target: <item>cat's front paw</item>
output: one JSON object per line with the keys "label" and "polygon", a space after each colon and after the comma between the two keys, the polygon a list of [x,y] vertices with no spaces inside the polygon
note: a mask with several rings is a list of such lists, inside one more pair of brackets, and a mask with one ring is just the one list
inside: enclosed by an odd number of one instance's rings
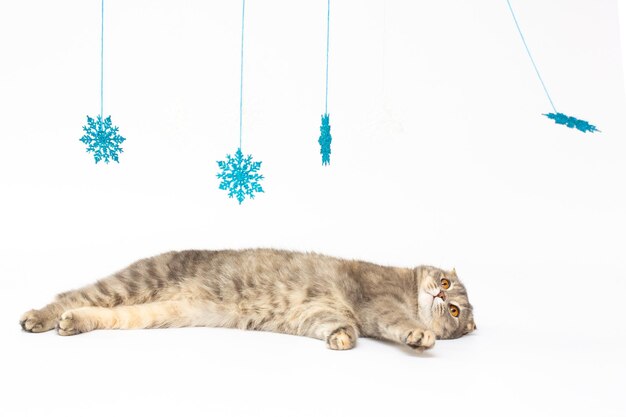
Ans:
{"label": "cat's front paw", "polygon": [[30,310],[22,315],[20,319],[20,324],[23,330],[29,332],[35,333],[44,332],[51,330],[55,327],[56,321],[55,317],[51,315],[40,310]]}
{"label": "cat's front paw", "polygon": [[436,338],[435,334],[432,331],[428,330],[415,329],[415,330],[409,332],[405,339],[405,343],[410,347],[417,350],[421,351],[432,348],[434,346]]}
{"label": "cat's front paw", "polygon": [[355,346],[357,337],[353,329],[347,328],[340,328],[331,333],[331,334],[327,339],[327,345],[329,349],[336,350],[346,350],[351,349]]}
{"label": "cat's front paw", "polygon": [[69,336],[79,334],[89,330],[85,326],[81,321],[75,311],[69,310],[62,314],[60,319],[57,325],[57,331],[59,335],[64,336]]}

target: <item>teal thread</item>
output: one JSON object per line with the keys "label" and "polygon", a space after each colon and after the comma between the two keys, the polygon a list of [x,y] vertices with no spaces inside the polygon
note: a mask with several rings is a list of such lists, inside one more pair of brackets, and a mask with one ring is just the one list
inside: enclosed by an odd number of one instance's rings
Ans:
{"label": "teal thread", "polygon": [[88,146],[86,152],[93,153],[94,159],[96,164],[103,160],[107,164],[111,161],[119,162],[119,154],[124,152],[120,145],[127,139],[118,134],[119,128],[113,125],[111,121],[111,116],[104,118],[103,105],[104,55],[104,0],[101,0],[101,31],[100,54],[101,59],[100,66],[100,113],[95,119],[87,116],[87,125],[83,126],[84,135],[79,140]]}
{"label": "teal thread", "polygon": [[241,42],[240,65],[240,96],[239,119],[239,149],[242,145],[242,124],[243,102],[243,79],[244,57],[244,33],[245,11],[245,0],[242,0],[242,15]]}
{"label": "teal thread", "polygon": [[331,145],[332,137],[330,133],[330,129],[328,109],[328,94],[329,74],[328,70],[329,64],[329,38],[330,16],[330,0],[327,0],[327,19],[326,26],[327,24],[326,39],[326,57],[325,80],[325,112],[321,117],[322,123],[320,127],[320,136],[318,140],[320,147],[320,153],[322,157],[322,165],[325,166],[330,164]]}
{"label": "teal thread", "polygon": [[100,105],[101,103],[100,115],[101,119],[103,116],[103,84],[104,74],[103,65],[104,57],[103,53],[104,47],[104,0],[102,0],[101,3],[101,63],[100,67],[101,71],[100,93]]}
{"label": "teal thread", "polygon": [[510,11],[513,17],[514,21],[523,43],[525,48],[541,84],[548,99],[555,113],[557,113],[556,107],[554,105],[550,95],[537,67],[537,66],[533,58],[524,36],[522,32],[515,14],[511,5],[510,0],[506,0]]}
{"label": "teal thread", "polygon": [[517,29],[533,67],[552,108],[554,112],[543,115],[555,121],[556,124],[560,124],[571,128],[575,128],[583,132],[600,132],[597,128],[586,121],[569,116],[562,113],[558,112],[549,93],[528,46],[515,14],[511,4],[510,0],[506,0]]}
{"label": "teal thread", "polygon": [[242,152],[242,130],[243,108],[243,85],[244,51],[245,6],[245,0],[242,0],[241,39],[240,70],[239,135],[239,147],[233,156],[227,153],[225,161],[216,161],[221,172],[218,172],[217,178],[221,180],[219,185],[219,189],[228,191],[228,198],[236,198],[240,206],[246,198],[254,199],[256,193],[264,192],[260,182],[265,177],[259,173],[262,161],[253,161],[252,155],[244,156]]}
{"label": "teal thread", "polygon": [[325,113],[328,113],[328,89],[329,79],[328,75],[329,59],[329,33],[330,11],[330,0],[328,0],[327,5],[327,31],[326,36],[327,34],[326,41],[326,58],[325,81]]}

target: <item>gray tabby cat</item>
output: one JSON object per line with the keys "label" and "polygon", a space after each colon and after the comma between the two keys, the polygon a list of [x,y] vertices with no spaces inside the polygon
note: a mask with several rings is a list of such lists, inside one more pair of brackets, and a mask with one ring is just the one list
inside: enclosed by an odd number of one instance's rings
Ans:
{"label": "gray tabby cat", "polygon": [[81,289],[60,294],[55,301],[40,310],[31,310],[22,316],[20,323],[25,331],[37,333],[56,328],[60,335],[69,336],[97,329],[125,329],[200,326],[210,326],[271,331],[312,337],[325,340],[329,349],[342,350],[353,348],[359,336],[389,340],[420,350],[431,348],[437,339],[457,338],[476,329],[466,291],[455,273],[427,266],[410,269],[381,266],[365,262],[339,259],[317,254],[260,249],[238,251],[194,251],[172,252],[141,260],[113,275]]}

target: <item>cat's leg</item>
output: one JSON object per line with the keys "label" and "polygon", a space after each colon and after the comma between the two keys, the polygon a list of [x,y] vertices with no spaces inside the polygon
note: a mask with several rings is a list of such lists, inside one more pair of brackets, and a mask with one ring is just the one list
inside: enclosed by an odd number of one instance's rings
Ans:
{"label": "cat's leg", "polygon": [[332,332],[326,339],[327,347],[333,350],[345,350],[352,349],[356,345],[356,341],[358,337],[356,327],[352,326],[345,326],[337,329]]}
{"label": "cat's leg", "polygon": [[23,314],[20,320],[20,324],[23,330],[30,332],[36,333],[48,331],[54,329],[64,311],[87,306],[112,306],[123,303],[125,299],[120,295],[121,289],[115,287],[112,282],[114,278],[108,278],[97,283],[80,289],[66,292],[58,295],[53,302],[38,310],[33,309]]}
{"label": "cat's leg", "polygon": [[54,329],[61,314],[64,310],[64,307],[58,303],[52,303],[39,310],[30,310],[23,314],[20,319],[20,325],[24,331],[35,333],[45,332]]}
{"label": "cat's leg", "polygon": [[89,306],[98,307],[114,307],[120,305],[128,305],[139,304],[154,301],[168,290],[177,281],[177,277],[170,274],[166,265],[169,254],[165,254],[158,257],[145,259],[139,261],[111,276],[85,287],[59,294],[52,303],[38,310],[31,310],[23,314],[19,321],[23,330],[35,333],[42,332],[54,329],[62,313],[68,310]]}
{"label": "cat's leg", "polygon": [[412,317],[411,312],[402,304],[392,299],[382,298],[364,304],[359,312],[360,325],[365,336],[382,339],[406,345],[412,348],[420,351],[433,348],[436,338],[435,334],[425,326],[416,318]]}
{"label": "cat's leg", "polygon": [[348,309],[325,304],[319,305],[315,303],[311,303],[298,314],[296,334],[302,335],[326,341],[327,347],[333,350],[346,350],[354,348],[359,334],[356,320],[354,316]]}
{"label": "cat's leg", "polygon": [[73,335],[99,329],[133,329],[179,327],[228,325],[229,318],[227,314],[221,314],[208,303],[191,302],[183,300],[165,301],[109,308],[103,307],[81,307],[65,311],[60,318],[57,329],[59,334],[65,336]]}
{"label": "cat's leg", "polygon": [[76,290],[66,292],[58,295],[53,302],[38,310],[33,309],[23,314],[20,320],[20,324],[23,330],[30,332],[36,333],[48,331],[54,329],[60,318],[62,313],[69,310],[84,307],[112,307],[118,305],[135,303],[137,297],[131,297],[132,293],[119,282],[117,277],[111,277],[89,286]]}
{"label": "cat's leg", "polygon": [[34,333],[44,332],[54,329],[60,318],[62,313],[68,310],[89,306],[102,306],[111,307],[122,303],[125,301],[118,291],[114,291],[111,286],[102,284],[110,280],[99,281],[98,284],[88,286],[80,289],[67,292],[58,295],[53,302],[38,310],[34,309],[23,314],[20,319],[20,324],[23,330]]}

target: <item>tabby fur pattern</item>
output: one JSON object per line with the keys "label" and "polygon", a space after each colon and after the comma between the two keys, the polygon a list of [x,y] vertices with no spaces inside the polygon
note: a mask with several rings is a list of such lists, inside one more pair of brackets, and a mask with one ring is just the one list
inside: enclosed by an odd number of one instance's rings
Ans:
{"label": "tabby fur pattern", "polygon": [[476,328],[465,288],[458,279],[456,272],[425,266],[410,268],[387,267],[361,261],[339,259],[314,253],[304,253],[267,249],[210,251],[193,250],[167,253],[138,261],[126,268],[89,286],[60,294],[43,309],[27,311],[19,321],[24,331],[36,333],[57,329],[59,335],[68,336],[100,329],[131,329],[199,326],[222,327],[279,332],[324,340],[330,349],[341,350],[354,348],[358,337],[369,337],[393,341],[421,351],[433,347],[436,338],[446,339],[457,338],[471,332]]}

